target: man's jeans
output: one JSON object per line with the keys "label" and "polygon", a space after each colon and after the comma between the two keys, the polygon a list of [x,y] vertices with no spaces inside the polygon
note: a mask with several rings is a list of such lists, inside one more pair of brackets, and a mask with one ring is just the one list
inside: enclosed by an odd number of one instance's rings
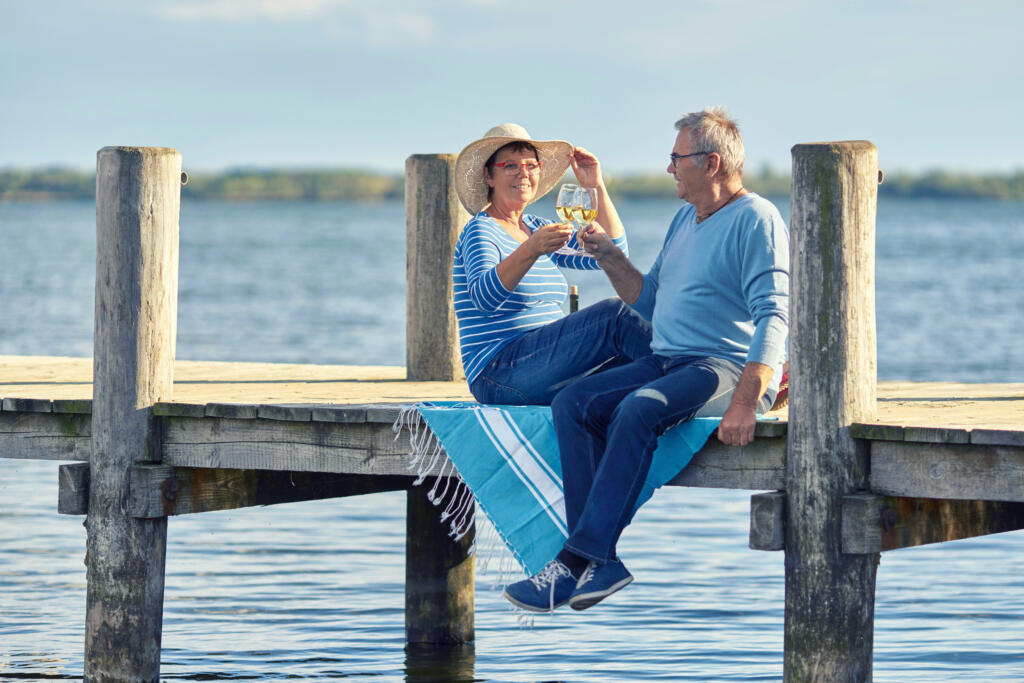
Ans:
{"label": "man's jeans", "polygon": [[[669,427],[698,416],[721,416],[728,406],[743,369],[733,362],[711,357],[666,357],[652,354],[631,363],[579,381],[563,389],[552,402],[552,411],[560,452],[569,537],[564,545],[567,550],[588,559],[605,562],[615,557],[617,540],[632,518],[635,505],[649,470],[657,439]],[[761,411],[768,410],[774,397],[764,396],[761,402]]]}
{"label": "man's jeans", "polygon": [[491,360],[470,386],[471,392],[479,403],[513,405],[548,405],[558,391],[570,383],[598,371],[622,365],[650,354],[651,325],[620,300],[613,298],[599,302],[551,323],[532,330],[504,346]]}

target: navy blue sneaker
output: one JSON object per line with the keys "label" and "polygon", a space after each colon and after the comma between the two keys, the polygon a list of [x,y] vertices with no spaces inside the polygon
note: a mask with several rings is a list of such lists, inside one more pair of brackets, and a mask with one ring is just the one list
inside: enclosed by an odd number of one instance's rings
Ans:
{"label": "navy blue sneaker", "polygon": [[536,575],[507,586],[503,593],[504,597],[517,606],[525,610],[537,612],[548,612],[567,603],[577,584],[577,580],[563,563],[554,558]]}
{"label": "navy blue sneaker", "polygon": [[602,564],[591,561],[580,578],[569,600],[570,607],[576,610],[583,610],[592,606],[621,589],[633,581],[633,577],[620,560],[616,559]]}

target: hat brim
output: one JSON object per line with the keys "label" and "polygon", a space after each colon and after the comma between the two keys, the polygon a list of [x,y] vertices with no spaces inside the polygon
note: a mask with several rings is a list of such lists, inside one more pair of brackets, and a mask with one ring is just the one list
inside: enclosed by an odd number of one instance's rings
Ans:
{"label": "hat brim", "polygon": [[566,140],[549,140],[545,141],[514,137],[498,136],[482,138],[467,145],[458,155],[455,166],[455,185],[460,201],[469,213],[476,214],[489,203],[488,196],[489,187],[484,176],[484,165],[494,152],[507,144],[519,141],[529,143],[537,149],[539,160],[542,164],[537,191],[530,203],[542,197],[558,183],[569,165],[569,156],[574,146]]}

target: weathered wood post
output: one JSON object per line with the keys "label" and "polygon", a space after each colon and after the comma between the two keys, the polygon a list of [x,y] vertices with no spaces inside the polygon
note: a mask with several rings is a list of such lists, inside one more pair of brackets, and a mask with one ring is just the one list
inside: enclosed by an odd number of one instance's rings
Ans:
{"label": "weathered wood post", "polygon": [[867,487],[869,462],[866,446],[850,437],[849,424],[872,419],[876,409],[876,351],[874,293],[874,249],[878,175],[877,148],[867,141],[794,145],[791,208],[791,289],[790,356],[791,380],[786,477],[787,513],[785,548],[786,596],[784,677],[786,681],[871,681],[875,582],[879,554],[851,555],[841,553],[841,507],[843,496]]}
{"label": "weathered wood post", "polygon": [[[407,378],[411,380],[452,381],[464,378],[459,349],[457,325],[452,302],[453,293],[451,271],[454,248],[460,229],[471,218],[459,202],[454,187],[455,154],[412,155],[406,162],[405,191],[407,270]],[[427,500],[428,486],[410,488],[407,495],[406,589],[406,636],[409,643],[457,644],[472,641],[474,637],[474,562],[468,553],[474,538],[473,529],[456,543],[447,536],[447,525],[440,522],[440,510]]]}
{"label": "weathered wood post", "polygon": [[84,673],[86,681],[157,681],[159,677],[167,519],[136,519],[125,514],[129,468],[138,461],[159,461],[159,440],[154,430],[153,403],[171,398],[176,324],[181,155],[169,148],[107,147],[98,151],[96,190],[97,239],[91,475],[87,524],[87,604]]}
{"label": "weathered wood post", "polygon": [[412,155],[406,160],[405,191],[407,286],[407,378],[411,380],[448,381],[464,378],[459,347],[457,323],[452,301],[453,291],[451,272],[454,249],[460,230],[470,217],[461,204],[454,189],[454,173],[455,155],[448,154]]}

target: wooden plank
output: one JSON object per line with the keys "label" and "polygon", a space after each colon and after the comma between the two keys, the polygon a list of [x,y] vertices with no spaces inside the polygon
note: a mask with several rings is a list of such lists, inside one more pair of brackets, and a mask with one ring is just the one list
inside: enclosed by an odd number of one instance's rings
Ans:
{"label": "wooden plank", "polygon": [[904,427],[899,425],[889,424],[859,423],[855,423],[850,425],[850,435],[854,438],[876,440],[883,440],[902,441],[904,437]]}
{"label": "wooden plank", "polygon": [[52,401],[52,412],[57,413],[84,414],[91,414],[92,410],[92,401],[81,399],[60,399]]}
{"label": "wooden plank", "polygon": [[50,400],[29,398],[4,398],[2,402],[4,412],[30,412],[47,413],[52,412],[52,403]]}
{"label": "wooden plank", "polygon": [[393,475],[377,476],[278,471],[171,467],[163,464],[136,464],[131,470],[128,512],[133,517],[152,518],[248,507],[351,496],[407,489],[412,485],[414,477]]}
{"label": "wooden plank", "polygon": [[0,412],[0,457],[5,458],[44,460],[89,461],[92,450],[91,438],[91,419],[89,415],[69,414],[8,412]]}
{"label": "wooden plank", "polygon": [[[208,418],[164,418],[163,463],[179,466],[328,472],[358,474],[388,474],[407,475],[410,449],[408,433],[404,431],[396,436],[389,423],[363,423],[289,422],[259,419]],[[446,459],[442,459],[431,473],[438,474]]]}
{"label": "wooden plank", "polygon": [[977,500],[945,500],[883,496],[868,494],[857,494],[844,498],[842,517],[842,544],[844,553],[872,553],[1010,531],[1024,528],[1024,503]]}
{"label": "wooden plank", "polygon": [[904,428],[904,441],[909,442],[932,443],[942,443],[965,444],[969,443],[970,430],[964,429],[933,427],[919,427],[909,426]]}
{"label": "wooden plank", "polygon": [[971,444],[1014,446],[1024,447],[1024,431],[1012,430],[990,429],[984,429],[981,428],[972,430],[971,435]]}
{"label": "wooden plank", "polygon": [[367,415],[365,406],[353,406],[331,405],[329,406],[313,406],[311,410],[311,421],[321,422],[358,423],[367,421],[366,416]]}
{"label": "wooden plank", "polygon": [[396,421],[405,405],[401,404],[371,404],[366,406],[366,421],[377,423],[392,424]]}
{"label": "wooden plank", "polygon": [[258,417],[258,405],[230,403],[208,403],[205,407],[205,415],[209,417],[221,418],[244,419],[254,419]]}
{"label": "wooden plank", "polygon": [[971,445],[874,442],[871,449],[871,490],[876,493],[895,496],[965,500],[985,500],[1024,501],[1024,447]]}
{"label": "wooden plank", "polygon": [[308,406],[298,405],[275,405],[258,405],[257,414],[259,418],[274,420],[301,422],[307,422],[311,420],[311,410]]}
{"label": "wooden plank", "polygon": [[73,463],[58,467],[58,513],[70,515],[87,515],[90,478],[90,467],[88,463]]}
{"label": "wooden plank", "polygon": [[785,546],[785,519],[786,513],[785,506],[786,496],[784,490],[751,495],[751,503],[749,545],[750,549],[759,550],[774,551],[783,550]]}
{"label": "wooden plank", "polygon": [[201,404],[161,402],[154,405],[153,411],[155,416],[168,417],[204,417],[206,414],[206,404]]}
{"label": "wooden plank", "polygon": [[781,420],[759,420],[755,426],[755,437],[760,438],[776,438],[785,437],[788,431],[788,422]]}
{"label": "wooden plank", "polygon": [[751,444],[741,447],[725,446],[713,435],[686,467],[675,477],[667,485],[680,486],[758,490],[784,489],[785,476],[786,439],[782,438],[757,438]]}

